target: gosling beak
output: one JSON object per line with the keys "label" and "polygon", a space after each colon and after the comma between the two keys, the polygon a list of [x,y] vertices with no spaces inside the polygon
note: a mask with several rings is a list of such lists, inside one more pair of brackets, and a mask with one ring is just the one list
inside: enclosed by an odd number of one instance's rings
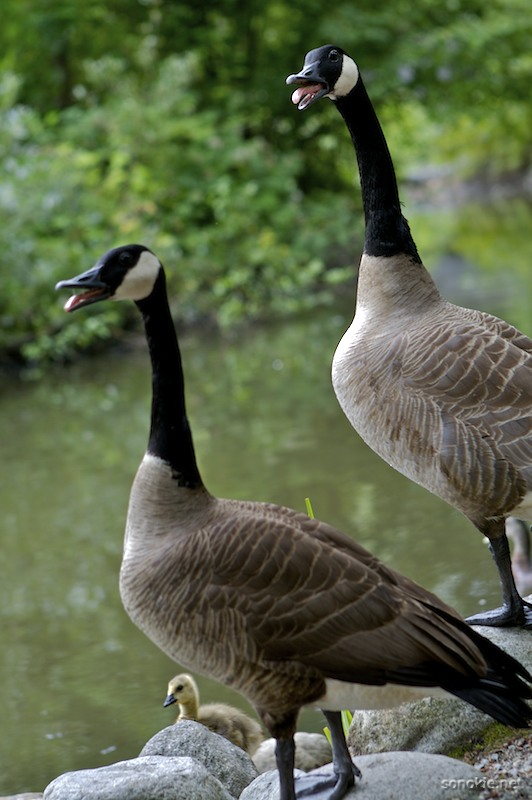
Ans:
{"label": "gosling beak", "polygon": [[56,290],[67,288],[81,291],[72,295],[67,301],[64,306],[64,311],[71,312],[77,309],[103,300],[111,296],[112,292],[110,288],[100,279],[100,273],[101,267],[98,265],[71,279],[58,282],[55,287]]}
{"label": "gosling beak", "polygon": [[175,703],[176,701],[175,697],[171,694],[168,694],[163,704],[163,707],[166,707]]}
{"label": "gosling beak", "polygon": [[319,99],[329,93],[330,89],[327,82],[321,76],[319,70],[319,62],[315,62],[304,66],[302,70],[298,73],[290,75],[286,78],[286,85],[299,84],[298,88],[294,91],[291,98],[293,103],[298,106],[298,110],[304,110]]}

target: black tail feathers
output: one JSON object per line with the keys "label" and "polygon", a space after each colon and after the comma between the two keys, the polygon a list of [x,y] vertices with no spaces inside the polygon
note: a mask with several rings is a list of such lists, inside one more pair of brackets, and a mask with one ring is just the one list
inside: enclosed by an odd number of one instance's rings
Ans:
{"label": "black tail feathers", "polygon": [[449,684],[442,687],[456,696],[466,701],[503,724],[516,728],[532,727],[532,706],[525,701],[532,699],[532,676],[522,664],[464,622],[463,627],[483,655],[487,665],[487,672],[484,677],[470,678],[460,682],[455,679]]}

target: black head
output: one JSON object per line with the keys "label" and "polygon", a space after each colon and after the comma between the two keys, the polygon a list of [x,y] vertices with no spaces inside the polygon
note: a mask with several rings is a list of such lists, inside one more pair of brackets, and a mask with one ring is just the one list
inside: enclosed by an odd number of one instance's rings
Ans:
{"label": "black head", "polygon": [[161,263],[151,251],[142,245],[131,244],[112,249],[105,253],[91,269],[69,280],[57,282],[56,289],[69,288],[82,291],[71,296],[65,305],[65,310],[69,312],[105,299],[119,300],[126,299],[137,301],[148,297],[152,292],[162,267]]}
{"label": "black head", "polygon": [[303,110],[323,96],[335,100],[348,94],[355,86],[359,79],[358,67],[342,48],[334,45],[325,45],[307,52],[303,68],[299,73],[288,76],[286,80],[287,85],[298,83],[299,87],[292,95],[292,101],[297,105],[299,110]]}

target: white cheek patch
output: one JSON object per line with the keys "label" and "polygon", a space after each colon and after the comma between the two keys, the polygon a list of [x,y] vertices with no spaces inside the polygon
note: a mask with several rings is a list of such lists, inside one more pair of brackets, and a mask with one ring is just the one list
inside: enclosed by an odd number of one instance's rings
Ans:
{"label": "white cheek patch", "polygon": [[122,282],[112,297],[113,300],[140,300],[149,296],[153,290],[156,281],[161,267],[159,260],[151,252],[145,251],[141,255],[136,265],[130,270],[126,274]]}
{"label": "white cheek patch", "polygon": [[333,100],[345,96],[350,93],[357,83],[359,79],[359,71],[355,62],[348,56],[344,54],[341,73],[331,92],[327,96]]}

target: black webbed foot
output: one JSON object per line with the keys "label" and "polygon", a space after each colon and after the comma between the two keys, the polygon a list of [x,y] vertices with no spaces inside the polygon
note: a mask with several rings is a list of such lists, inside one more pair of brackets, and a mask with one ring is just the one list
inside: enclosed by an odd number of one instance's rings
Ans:
{"label": "black webbed foot", "polygon": [[512,606],[504,605],[498,608],[476,614],[466,618],[466,622],[471,625],[481,625],[493,627],[519,627],[527,629],[532,629],[532,605],[525,601],[521,601],[519,605]]}
{"label": "black webbed foot", "polygon": [[352,761],[351,766],[350,774],[344,771],[338,775],[331,766],[327,769],[321,768],[302,776],[298,776],[295,781],[296,800],[341,800],[355,784],[355,779],[362,776],[360,771]]}
{"label": "black webbed foot", "polygon": [[[337,711],[323,711],[328,723],[331,739],[334,763],[305,774],[294,775],[295,747],[293,733],[295,726],[295,715],[290,721],[291,735],[277,736],[276,751],[276,760],[279,777],[280,800],[342,800],[350,789],[355,785],[355,779],[361,777],[361,772],[351,759],[342,724],[341,713]],[[277,732],[273,728],[272,733]]]}

